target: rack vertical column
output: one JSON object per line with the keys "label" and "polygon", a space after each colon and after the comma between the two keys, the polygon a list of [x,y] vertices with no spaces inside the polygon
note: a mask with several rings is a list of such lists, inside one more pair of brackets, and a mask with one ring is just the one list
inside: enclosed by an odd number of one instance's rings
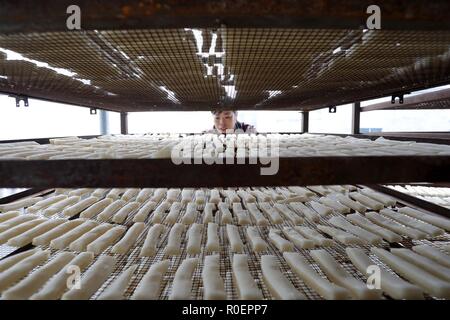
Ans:
{"label": "rack vertical column", "polygon": [[121,134],[128,134],[128,113],[126,112],[121,112],[120,115],[120,120]]}
{"label": "rack vertical column", "polygon": [[309,111],[302,111],[302,133],[305,133],[309,131]]}
{"label": "rack vertical column", "polygon": [[352,104],[352,126],[351,128],[352,132],[350,133],[355,134],[360,134],[360,113],[361,111],[360,102],[356,102]]}

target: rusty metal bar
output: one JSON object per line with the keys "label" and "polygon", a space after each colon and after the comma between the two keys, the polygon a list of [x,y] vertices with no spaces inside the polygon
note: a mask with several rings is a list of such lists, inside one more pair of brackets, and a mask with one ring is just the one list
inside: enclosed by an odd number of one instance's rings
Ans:
{"label": "rusty metal bar", "polygon": [[328,184],[351,184],[415,182],[450,182],[450,157],[446,156],[365,156],[363,157],[313,157],[279,158],[279,171],[274,175],[261,175],[260,168],[269,166],[258,164],[232,164],[226,165],[186,164],[176,165],[169,159],[127,159],[93,160],[0,160],[0,187],[30,187],[41,188],[64,187],[220,187],[247,186],[272,186]]}

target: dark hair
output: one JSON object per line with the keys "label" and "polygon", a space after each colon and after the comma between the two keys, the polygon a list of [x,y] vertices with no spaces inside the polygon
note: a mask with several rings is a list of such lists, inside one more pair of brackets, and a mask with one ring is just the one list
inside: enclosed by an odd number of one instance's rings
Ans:
{"label": "dark hair", "polygon": [[231,111],[236,114],[237,114],[237,110],[213,110],[210,112],[214,115],[216,115],[226,111]]}

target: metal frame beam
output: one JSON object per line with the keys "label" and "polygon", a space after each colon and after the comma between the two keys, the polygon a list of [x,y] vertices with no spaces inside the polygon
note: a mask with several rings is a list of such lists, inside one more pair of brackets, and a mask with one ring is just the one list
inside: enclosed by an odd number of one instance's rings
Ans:
{"label": "metal frame beam", "polygon": [[[366,25],[366,21],[369,16],[366,12],[368,6],[373,4],[373,0],[344,0],[340,1],[322,0],[319,5],[312,5],[310,0],[285,1],[281,0],[268,0],[263,2],[256,0],[235,1],[231,0],[209,0],[206,5],[203,0],[163,0],[153,1],[131,0],[126,1],[120,0],[40,0],[38,5],[34,0],[5,0],[0,2],[0,29],[4,33],[67,31],[66,21],[69,15],[66,11],[69,5],[77,5],[81,8],[83,30],[121,29],[164,28],[180,28],[189,27],[193,28],[229,26],[234,27],[338,28],[343,29],[360,28]],[[431,6],[426,0],[385,0],[380,5],[382,16],[382,29],[403,29],[401,30],[422,29],[436,30],[450,29],[450,22],[447,14],[450,10],[450,3],[445,0],[435,0]]]}
{"label": "metal frame beam", "polygon": [[[444,89],[427,93],[414,95],[405,97],[405,100],[403,104],[392,104],[391,101],[384,102],[371,105],[361,108],[361,112],[373,111],[378,110],[394,110],[417,109],[450,109],[450,89]],[[439,106],[438,103],[444,103],[449,106]]]}
{"label": "metal frame beam", "polygon": [[291,157],[278,159],[278,172],[274,175],[261,175],[260,169],[269,166],[258,164],[229,164],[225,165],[189,164],[176,165],[169,159],[108,159],[96,160],[0,160],[0,187],[30,187],[39,188],[72,187],[209,187],[272,186],[328,184],[353,184],[415,182],[450,182],[450,157],[446,156],[363,156],[358,157]]}
{"label": "metal frame beam", "polygon": [[[94,103],[88,105],[82,100],[71,100],[71,101],[52,98],[46,94],[25,92],[12,89],[1,89],[0,94],[11,95],[23,95],[33,99],[70,105],[89,108],[95,107],[97,109],[118,112],[135,112],[168,111],[211,111],[215,107],[202,107],[195,104],[175,104],[141,105],[132,107],[128,106],[109,105]],[[255,106],[249,105],[245,107],[238,107],[237,110],[243,110],[256,111],[260,110],[269,111],[293,111],[297,110],[312,111],[329,107],[329,104],[314,104],[313,106],[303,107],[297,98],[279,98],[272,100],[270,105],[263,105]],[[354,97],[339,102],[339,105],[354,103],[356,99],[359,101],[366,101],[381,98],[385,98],[395,92],[384,91],[383,94],[377,94]],[[440,82],[431,84],[427,83],[415,85],[407,88],[410,92],[423,90],[439,86],[446,85],[447,83]],[[407,102],[402,105],[397,104],[393,105],[386,103],[386,108],[395,109],[415,109],[412,107],[408,107],[409,99],[416,96],[409,97]],[[361,108],[361,112],[370,111],[379,109],[372,109],[379,104]]]}
{"label": "metal frame beam", "polygon": [[3,204],[10,203],[28,196],[34,195],[36,196],[37,195],[41,196],[44,194],[46,194],[45,189],[40,188],[40,189],[31,188],[31,189],[24,190],[20,192],[14,193],[4,197],[0,198],[0,204]]}

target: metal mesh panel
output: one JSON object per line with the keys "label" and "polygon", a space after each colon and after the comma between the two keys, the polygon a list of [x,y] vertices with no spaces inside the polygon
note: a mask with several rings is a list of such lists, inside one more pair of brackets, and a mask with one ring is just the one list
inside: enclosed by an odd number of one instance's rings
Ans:
{"label": "metal mesh panel", "polygon": [[207,110],[217,108],[256,109],[311,109],[354,101],[446,83],[450,80],[449,31],[340,30],[319,29],[229,28],[223,27],[216,29],[167,29],[61,32],[0,35],[0,91],[20,94],[118,111],[166,110]]}
{"label": "metal mesh panel", "polygon": [[[111,254],[111,247],[102,253],[115,256],[118,262],[112,274],[91,298],[96,299],[125,269],[134,264],[138,266],[124,296],[129,299],[145,274],[153,263],[165,259],[170,259],[170,266],[168,272],[164,275],[161,285],[160,299],[168,299],[176,271],[184,259],[188,257],[199,257],[199,263],[193,275],[192,299],[203,299],[203,286],[201,274],[203,267],[204,256],[208,254],[204,248],[207,237],[207,226],[203,226],[202,243],[203,249],[199,255],[188,255],[185,249],[187,244],[186,235],[188,228],[183,232],[181,247],[181,255],[168,257],[164,257],[164,249],[167,243],[170,230],[169,226],[163,221],[166,228],[157,245],[157,254],[153,257],[138,257],[151,223],[148,218],[144,230],[126,255]],[[261,290],[265,299],[273,299],[264,282],[260,266],[260,255],[271,254],[276,256],[281,270],[294,286],[306,295],[308,299],[322,299],[315,291],[311,289],[292,272],[290,268],[285,262],[281,252],[269,241],[268,236],[269,228],[281,229],[286,226],[293,226],[290,220],[284,219],[283,223],[264,227],[257,227],[260,234],[268,245],[268,249],[262,252],[254,253],[245,235],[246,226],[238,226],[240,236],[244,243],[244,251],[248,256],[248,263],[250,271],[258,286]],[[215,222],[220,225],[219,231],[220,247],[220,273],[224,283],[228,299],[239,299],[233,279],[231,265],[233,253],[229,245],[225,225],[221,224],[221,212],[217,210],[214,217]],[[331,247],[322,247],[330,253],[345,270],[359,280],[366,281],[366,276],[361,274],[353,265],[345,252],[346,246],[337,242]],[[439,248],[450,243],[450,234],[446,234],[427,240],[413,240],[404,238],[399,245],[408,248],[421,244],[427,244]],[[320,275],[326,279],[326,276],[318,265],[311,257],[308,249],[301,249],[296,247],[295,251],[300,253],[309,263],[312,268]],[[363,248],[377,264],[384,267],[389,271],[395,274],[391,269],[384,264],[374,255],[370,253],[370,246],[353,246]],[[341,216],[334,210],[330,216],[320,218],[319,224],[332,226],[327,220],[332,216]],[[132,212],[124,223],[127,227],[131,227],[134,214]],[[303,225],[315,229],[316,224],[305,220]],[[183,205],[177,221],[180,222],[184,214],[186,205]],[[199,214],[195,222],[203,224],[203,214]],[[13,249],[12,247],[0,246],[0,252]],[[53,259],[59,250],[50,249],[52,254],[50,259]],[[382,248],[389,248],[389,244],[383,241]],[[233,214],[233,224],[237,224],[237,218]],[[205,196],[209,199],[209,192],[206,188]],[[201,213],[204,207],[200,205],[198,208]],[[254,218],[250,215],[253,225],[255,225]],[[400,201],[396,207],[404,206]],[[289,205],[287,206],[295,212],[294,208]],[[433,298],[426,295],[428,299]],[[43,250],[49,247],[42,247]]]}

